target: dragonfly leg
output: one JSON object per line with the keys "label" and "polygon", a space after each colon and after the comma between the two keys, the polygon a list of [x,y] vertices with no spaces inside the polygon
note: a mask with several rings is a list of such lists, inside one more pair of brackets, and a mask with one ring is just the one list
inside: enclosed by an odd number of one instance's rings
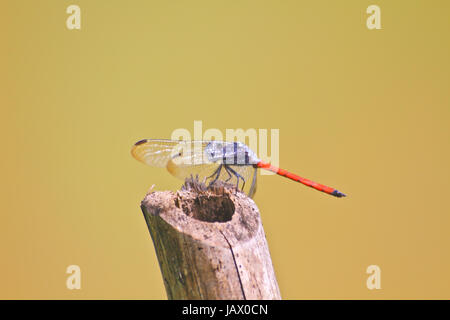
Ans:
{"label": "dragonfly leg", "polygon": [[226,165],[225,167],[226,173],[227,173],[229,177],[224,181],[227,182],[232,178],[232,176],[230,172],[227,167]]}
{"label": "dragonfly leg", "polygon": [[210,182],[209,186],[210,186],[215,183],[218,179],[220,175],[221,171],[223,165],[221,163],[216,170],[215,170],[213,174],[208,177],[209,178],[213,178],[211,177],[215,176],[213,180]]}
{"label": "dragonfly leg", "polygon": [[225,181],[229,181],[231,179],[231,175],[230,172],[233,173],[234,176],[236,176],[237,180],[236,190],[240,189],[239,188],[239,182],[240,176],[236,173],[237,172],[229,167],[230,166],[224,165],[226,171],[230,176],[230,178]]}
{"label": "dragonfly leg", "polygon": [[232,178],[232,174],[231,174],[229,169],[231,169],[226,165],[224,165],[224,166],[226,173],[230,176],[224,181],[227,182]]}
{"label": "dragonfly leg", "polygon": [[236,176],[237,180],[236,190],[237,189],[239,189],[239,179],[242,179],[243,183],[241,191],[242,190],[243,190],[245,186],[245,180],[240,174],[230,167],[226,165],[225,164],[225,168],[228,172],[228,169],[232,174]]}

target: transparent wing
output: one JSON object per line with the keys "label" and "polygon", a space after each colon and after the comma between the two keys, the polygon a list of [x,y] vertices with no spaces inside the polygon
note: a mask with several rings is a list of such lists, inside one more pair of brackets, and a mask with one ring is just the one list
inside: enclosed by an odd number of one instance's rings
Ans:
{"label": "transparent wing", "polygon": [[[191,176],[195,177],[198,176],[200,180],[205,179],[207,184],[215,179],[237,185],[239,181],[239,188],[252,197],[256,191],[256,185],[257,169],[250,165],[244,166],[231,165],[227,166],[230,170],[225,170],[225,166],[222,166],[219,173],[220,162],[212,162],[207,159],[205,152],[205,148],[211,141],[181,141],[158,139],[146,139],[137,142],[132,148],[131,152],[134,158],[148,165],[158,167],[166,167],[171,174],[176,177],[183,180]],[[225,157],[233,157],[236,152],[244,151],[245,145],[240,145],[234,146],[233,142],[213,141],[215,145],[217,149],[222,151]]]}
{"label": "transparent wing", "polygon": [[204,149],[209,142],[210,141],[181,141],[158,139],[143,139],[145,140],[138,141],[132,148],[131,152],[134,158],[148,165],[158,167],[166,167],[169,161],[176,158],[179,164],[183,163],[187,165],[196,165],[208,162],[204,154]]}
{"label": "transparent wing", "polygon": [[179,163],[178,158],[175,158],[168,161],[166,168],[173,176],[183,180],[190,177],[194,177],[198,176],[200,181],[204,179],[208,181],[208,177],[212,176],[214,172],[215,172],[219,165],[218,163],[212,163],[214,162],[204,164],[196,165],[188,165],[183,163]]}

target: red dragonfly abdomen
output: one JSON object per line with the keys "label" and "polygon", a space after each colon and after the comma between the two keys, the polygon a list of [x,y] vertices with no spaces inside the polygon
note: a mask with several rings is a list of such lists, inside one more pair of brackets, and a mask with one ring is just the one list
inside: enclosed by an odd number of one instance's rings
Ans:
{"label": "red dragonfly abdomen", "polygon": [[333,188],[329,187],[307,179],[303,178],[285,170],[271,165],[270,163],[266,163],[261,160],[256,166],[263,169],[271,171],[277,174],[298,182],[322,192],[329,194],[336,197],[345,197],[346,195]]}

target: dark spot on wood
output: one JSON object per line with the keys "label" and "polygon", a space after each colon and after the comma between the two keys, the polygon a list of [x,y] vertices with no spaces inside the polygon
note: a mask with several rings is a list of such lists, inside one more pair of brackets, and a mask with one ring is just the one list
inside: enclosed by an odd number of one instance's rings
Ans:
{"label": "dark spot on wood", "polygon": [[181,208],[186,215],[195,219],[206,222],[226,222],[231,220],[235,210],[234,204],[230,197],[230,193],[224,191],[227,186],[219,184],[208,186],[194,178],[187,179],[182,189],[185,190],[191,191],[191,196],[180,199],[179,198],[178,207]]}

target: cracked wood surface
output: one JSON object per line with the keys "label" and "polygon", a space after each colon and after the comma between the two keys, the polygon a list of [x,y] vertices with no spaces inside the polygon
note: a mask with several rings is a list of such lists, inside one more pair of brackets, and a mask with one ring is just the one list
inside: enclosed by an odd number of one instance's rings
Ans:
{"label": "cracked wood surface", "polygon": [[168,299],[281,299],[281,298],[258,209],[253,201],[244,194],[224,185],[212,188],[199,188],[192,184],[187,183],[183,189],[175,193],[167,191],[148,193],[142,202],[141,207],[153,241],[167,293]]}

